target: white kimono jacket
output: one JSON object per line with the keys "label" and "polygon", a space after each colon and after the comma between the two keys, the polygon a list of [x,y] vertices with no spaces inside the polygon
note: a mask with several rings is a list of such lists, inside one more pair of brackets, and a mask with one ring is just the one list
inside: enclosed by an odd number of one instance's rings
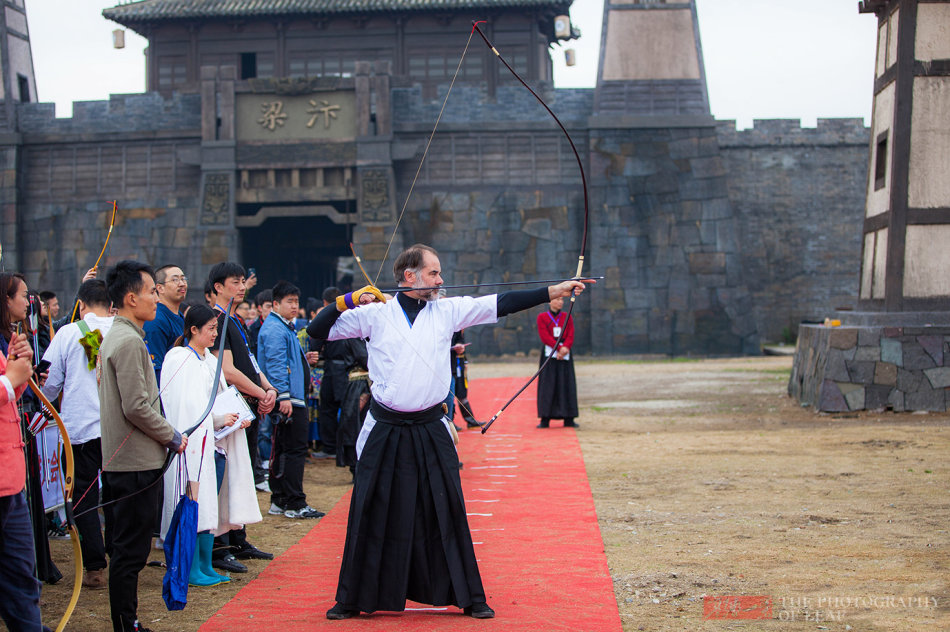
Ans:
{"label": "white kimono jacket", "polygon": [[[184,493],[187,481],[199,481],[198,502],[198,531],[211,530],[218,534],[248,523],[258,522],[262,519],[257,501],[245,432],[239,429],[215,444],[213,415],[209,414],[188,439],[188,445],[184,454],[187,468],[183,468],[179,479],[179,455],[175,456],[164,478],[164,500],[161,530],[163,540],[180,495]],[[199,359],[190,347],[172,347],[164,358],[160,390],[164,413],[168,422],[181,432],[196,423],[198,415],[204,410],[210,397],[217,360],[207,349],[204,358]],[[228,461],[220,494],[218,493],[214,455],[216,447],[227,455]],[[219,392],[227,387],[222,375],[217,387]]]}
{"label": "white kimono jacket", "polygon": [[[467,297],[448,298],[428,303],[420,312],[411,326],[408,317],[396,299],[357,307],[341,314],[331,329],[328,339],[367,338],[369,376],[372,381],[372,396],[380,403],[394,410],[406,412],[428,409],[445,400],[451,385],[450,347],[453,332],[470,326],[497,322],[497,294],[477,298]],[[368,412],[355,447],[358,458],[376,421]],[[449,421],[444,418],[447,433]]]}

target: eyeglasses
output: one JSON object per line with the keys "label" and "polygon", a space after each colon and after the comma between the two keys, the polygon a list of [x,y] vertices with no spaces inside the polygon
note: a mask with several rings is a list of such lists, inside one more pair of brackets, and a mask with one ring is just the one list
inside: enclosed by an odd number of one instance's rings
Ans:
{"label": "eyeglasses", "polygon": [[186,284],[188,280],[187,276],[177,276],[168,278],[165,282],[158,284],[163,285],[169,283],[171,283],[179,285]]}

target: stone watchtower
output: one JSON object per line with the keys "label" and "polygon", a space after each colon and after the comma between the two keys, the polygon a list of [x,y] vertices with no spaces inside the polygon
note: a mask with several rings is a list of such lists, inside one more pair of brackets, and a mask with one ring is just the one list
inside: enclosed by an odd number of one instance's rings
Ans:
{"label": "stone watchtower", "polygon": [[[17,126],[16,121],[17,103],[36,102],[37,96],[32,56],[24,0],[1,0],[0,5],[0,68],[3,76],[0,85],[0,97],[2,104],[0,111],[0,134],[8,138],[8,142],[0,142],[0,168],[4,180],[15,181],[18,152],[15,142]],[[4,248],[8,266],[18,269],[17,230],[17,193],[15,187],[4,187],[0,193],[0,207],[2,214],[0,225],[0,243]]]}
{"label": "stone watchtower", "polygon": [[612,332],[608,342],[596,351],[625,348],[675,355],[688,351],[709,354],[758,353],[758,339],[738,248],[736,214],[729,199],[726,172],[709,106],[694,0],[609,0],[605,1],[599,70],[590,127],[592,206],[606,222],[592,225],[592,241],[598,244],[597,263],[607,273],[606,288],[592,296],[594,329]]}
{"label": "stone watchtower", "polygon": [[859,312],[838,314],[841,327],[802,326],[789,392],[803,402],[828,411],[889,408],[896,410],[947,410],[950,391],[950,187],[950,0],[864,0],[859,4],[861,13],[874,13],[878,20],[878,34],[859,296]]}
{"label": "stone watchtower", "polygon": [[661,115],[669,114],[709,116],[710,112],[695,5],[695,0],[677,2],[661,0],[605,0],[604,13],[595,107],[600,112],[626,112]]}

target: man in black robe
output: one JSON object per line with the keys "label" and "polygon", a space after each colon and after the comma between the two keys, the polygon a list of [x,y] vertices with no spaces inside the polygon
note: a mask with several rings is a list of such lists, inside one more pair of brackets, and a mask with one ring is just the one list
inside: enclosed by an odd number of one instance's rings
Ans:
{"label": "man in black robe", "polygon": [[363,304],[383,296],[371,286],[340,296],[334,305],[326,306],[309,325],[308,332],[314,339],[368,338],[368,358],[372,395],[370,409],[357,442],[358,461],[335,605],[327,613],[327,619],[346,619],[364,612],[404,610],[406,599],[434,605],[455,605],[474,618],[492,618],[495,613],[487,604],[470,535],[458,469],[458,459],[442,403],[450,389],[449,345],[454,332],[471,325],[496,322],[497,318],[585,289],[581,281],[570,281],[544,288],[474,298],[466,297],[437,300],[442,279],[439,258],[434,249],[417,243],[399,255],[393,269],[398,285],[416,289],[400,293],[386,304]]}

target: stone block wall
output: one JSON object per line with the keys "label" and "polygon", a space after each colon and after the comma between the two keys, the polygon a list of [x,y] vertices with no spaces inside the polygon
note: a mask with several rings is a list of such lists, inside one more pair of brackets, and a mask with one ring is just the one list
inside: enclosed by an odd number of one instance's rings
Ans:
{"label": "stone block wall", "polygon": [[820,119],[816,128],[802,128],[797,120],[758,120],[750,130],[737,131],[733,121],[720,121],[716,129],[728,178],[729,198],[736,213],[742,265],[753,302],[753,315],[763,340],[779,341],[786,329],[794,334],[802,320],[822,322],[834,309],[856,305],[868,156],[869,131],[860,119]]}
{"label": "stone block wall", "polygon": [[109,101],[75,103],[72,118],[55,118],[53,104],[23,103],[16,106],[20,136],[17,188],[3,188],[0,194],[17,191],[17,243],[21,255],[6,263],[23,271],[31,288],[56,292],[68,310],[83,273],[94,263],[106,238],[113,200],[118,200],[118,213],[108,249],[100,265],[101,270],[121,259],[136,258],[159,266],[167,262],[179,263],[194,280],[202,277],[210,267],[210,253],[223,257],[235,251],[236,231],[207,230],[199,224],[199,195],[200,99],[195,95],[176,95],[166,99],[155,93],[112,96]]}
{"label": "stone block wall", "polygon": [[[631,128],[591,122],[594,90],[555,90],[542,85],[542,95],[571,132],[588,174],[591,224],[585,273],[608,277],[576,305],[577,351],[601,353],[733,354],[758,352],[758,337],[773,338],[803,318],[821,318],[856,294],[868,132],[859,121],[821,121],[815,130],[802,129],[797,121],[758,122],[753,129],[739,132],[728,122],[716,126]],[[19,104],[17,111],[19,137],[0,141],[6,160],[2,187],[7,269],[22,267],[31,285],[72,297],[82,273],[95,259],[104,239],[111,199],[119,199],[120,214],[104,264],[128,257],[182,264],[193,279],[201,279],[215,260],[240,257],[240,236],[227,217],[211,226],[201,218],[201,104],[199,95],[115,95],[108,101],[76,104],[72,119],[56,119],[51,104]],[[423,240],[440,249],[449,284],[572,276],[583,229],[583,191],[572,150],[547,113],[522,87],[501,86],[493,99],[477,86],[455,86],[392,249]],[[391,149],[397,211],[405,199],[442,100],[424,101],[418,88],[393,89],[393,138]],[[533,312],[507,318],[499,327],[470,332],[479,354],[507,353],[537,349]],[[372,223],[354,228],[353,238],[371,268],[379,266],[392,226]]]}
{"label": "stone block wall", "polygon": [[155,92],[139,94],[111,95],[109,101],[74,102],[72,117],[55,118],[55,103],[17,103],[17,122],[19,131],[24,134],[87,134],[118,133],[167,131],[200,130],[201,102],[200,95],[175,93],[168,99]]}
{"label": "stone block wall", "polygon": [[827,412],[888,409],[896,411],[946,411],[950,405],[950,327],[827,327],[816,325],[803,325],[800,329],[794,364],[787,391],[802,403]]}
{"label": "stone block wall", "polygon": [[728,196],[727,170],[719,150],[715,127],[701,128],[616,129],[591,131],[592,215],[592,267],[608,277],[592,294],[592,349],[598,353],[731,354],[758,353],[758,338],[740,255],[736,217]]}

